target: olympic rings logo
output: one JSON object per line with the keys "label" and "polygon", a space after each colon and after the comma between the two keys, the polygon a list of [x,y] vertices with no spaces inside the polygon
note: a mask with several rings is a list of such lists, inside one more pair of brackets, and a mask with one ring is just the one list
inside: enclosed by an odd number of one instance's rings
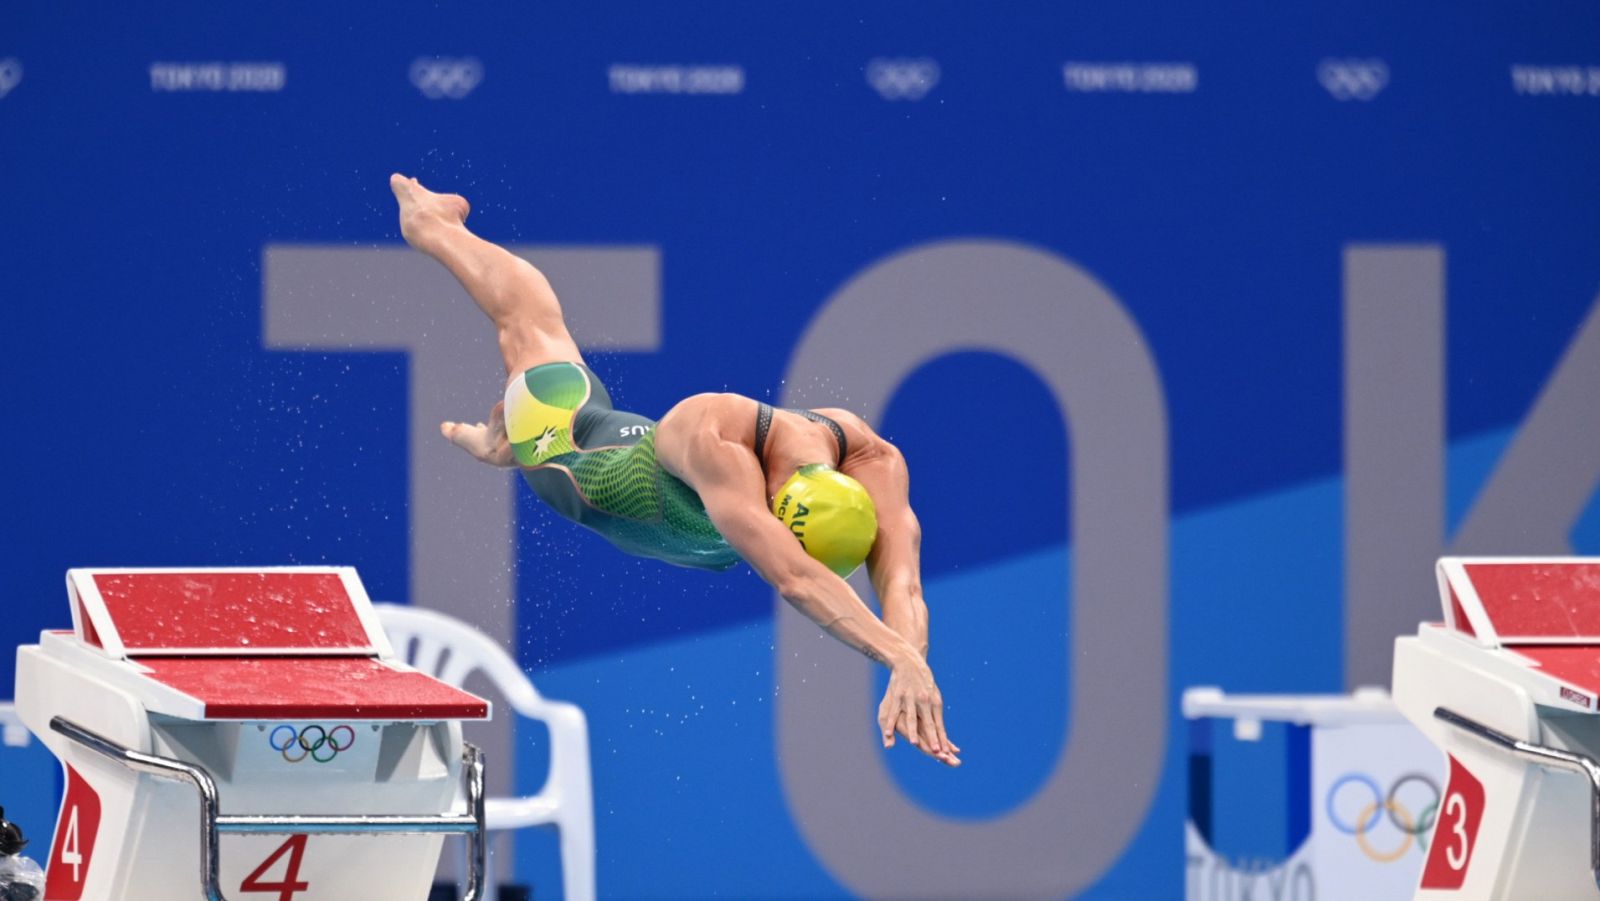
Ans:
{"label": "olympic rings logo", "polygon": [[1389,70],[1386,63],[1379,59],[1325,59],[1317,67],[1317,77],[1322,86],[1338,101],[1370,101],[1383,91],[1389,80]]}
{"label": "olympic rings logo", "polygon": [[300,729],[285,723],[273,729],[269,736],[269,746],[275,751],[280,752],[287,763],[298,763],[308,758],[318,763],[327,763],[354,745],[356,736],[354,728],[348,725],[339,725],[330,730],[318,725],[310,725]]}
{"label": "olympic rings logo", "polygon": [[886,100],[920,100],[936,86],[940,77],[940,68],[938,62],[929,58],[901,59],[875,58],[869,62],[866,72],[867,82]]}
{"label": "olympic rings logo", "polygon": [[415,87],[428,99],[449,99],[460,100],[471,94],[483,79],[485,69],[477,58],[432,58],[422,57],[414,60],[409,70],[410,78]]}
{"label": "olympic rings logo", "polygon": [[[1427,851],[1427,837],[1437,818],[1441,795],[1440,788],[1433,778],[1420,772],[1407,773],[1397,778],[1385,794],[1373,778],[1363,773],[1351,772],[1336,779],[1329,788],[1325,801],[1325,811],[1330,824],[1339,831],[1352,836],[1366,857],[1380,863],[1393,862],[1403,857],[1415,842],[1422,851]],[[1373,799],[1364,803],[1353,824],[1339,816],[1335,801],[1357,787],[1369,790]],[[1418,783],[1432,793],[1432,801],[1422,808],[1415,817],[1398,799],[1401,789],[1411,783]],[[1380,850],[1372,846],[1369,836],[1385,816],[1402,835],[1401,843],[1388,850]]]}

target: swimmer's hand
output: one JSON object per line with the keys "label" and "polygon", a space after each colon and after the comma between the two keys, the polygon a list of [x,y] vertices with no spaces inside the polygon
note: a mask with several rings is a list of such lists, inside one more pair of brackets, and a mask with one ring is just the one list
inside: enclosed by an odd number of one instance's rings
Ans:
{"label": "swimmer's hand", "polygon": [[952,767],[960,766],[960,749],[949,740],[944,727],[942,697],[935,683],[930,669],[920,657],[910,656],[892,665],[888,688],[877,713],[885,749],[894,746],[896,731],[926,754]]}
{"label": "swimmer's hand", "polygon": [[447,421],[441,424],[442,435],[483,463],[500,468],[513,468],[518,464],[508,439],[504,422],[503,403],[497,403],[491,412],[488,423],[467,424]]}

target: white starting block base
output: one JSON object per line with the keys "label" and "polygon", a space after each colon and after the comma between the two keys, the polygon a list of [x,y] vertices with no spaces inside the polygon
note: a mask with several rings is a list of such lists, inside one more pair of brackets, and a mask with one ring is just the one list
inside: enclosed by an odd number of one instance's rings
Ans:
{"label": "white starting block base", "polygon": [[481,833],[482,818],[449,816],[464,771],[460,719],[487,717],[487,703],[395,662],[354,571],[324,567],[269,570],[70,571],[75,631],[44,633],[38,645],[18,648],[18,714],[66,768],[66,793],[47,862],[47,901],[169,901],[207,897],[208,870],[220,897],[304,901],[362,898],[423,901],[431,884],[444,832]]}
{"label": "white starting block base", "polygon": [[1444,558],[1437,564],[1445,623],[1422,623],[1416,636],[1396,640],[1393,696],[1402,713],[1448,755],[1449,776],[1430,851],[1416,894],[1417,899],[1573,899],[1597,899],[1594,847],[1597,809],[1594,778],[1586,774],[1584,759],[1600,756],[1600,716],[1596,716],[1596,698],[1600,693],[1600,560],[1569,558]]}

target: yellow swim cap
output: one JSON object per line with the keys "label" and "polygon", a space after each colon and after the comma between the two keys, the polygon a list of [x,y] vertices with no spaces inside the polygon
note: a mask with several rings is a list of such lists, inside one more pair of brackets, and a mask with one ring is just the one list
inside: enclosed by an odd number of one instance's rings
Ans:
{"label": "yellow swim cap", "polygon": [[865,561],[875,541],[877,526],[874,504],[869,494],[858,481],[824,464],[810,464],[801,467],[782,487],[772,500],[771,510],[794,534],[808,554],[842,577],[847,577]]}

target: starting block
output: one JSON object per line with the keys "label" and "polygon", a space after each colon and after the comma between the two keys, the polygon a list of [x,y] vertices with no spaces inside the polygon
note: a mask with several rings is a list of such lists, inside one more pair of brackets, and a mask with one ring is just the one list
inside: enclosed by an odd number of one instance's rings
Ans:
{"label": "starting block", "polygon": [[[468,898],[479,895],[484,861],[483,763],[476,749],[462,741],[460,721],[488,718],[489,703],[399,663],[353,568],[287,567],[259,569],[73,569],[66,576],[74,629],[42,633],[39,644],[18,648],[16,713],[64,765],[67,787],[47,862],[46,901],[265,897],[275,901],[366,898],[423,900],[428,893],[445,833],[467,834],[472,848]],[[457,786],[465,780],[466,810],[458,812]]]}
{"label": "starting block", "polygon": [[1442,558],[1436,566],[1445,622],[1421,624],[1417,635],[1396,640],[1393,697],[1401,712],[1448,755],[1448,779],[1416,895],[1417,899],[1600,899],[1596,881],[1600,868],[1600,752],[1600,558]]}

